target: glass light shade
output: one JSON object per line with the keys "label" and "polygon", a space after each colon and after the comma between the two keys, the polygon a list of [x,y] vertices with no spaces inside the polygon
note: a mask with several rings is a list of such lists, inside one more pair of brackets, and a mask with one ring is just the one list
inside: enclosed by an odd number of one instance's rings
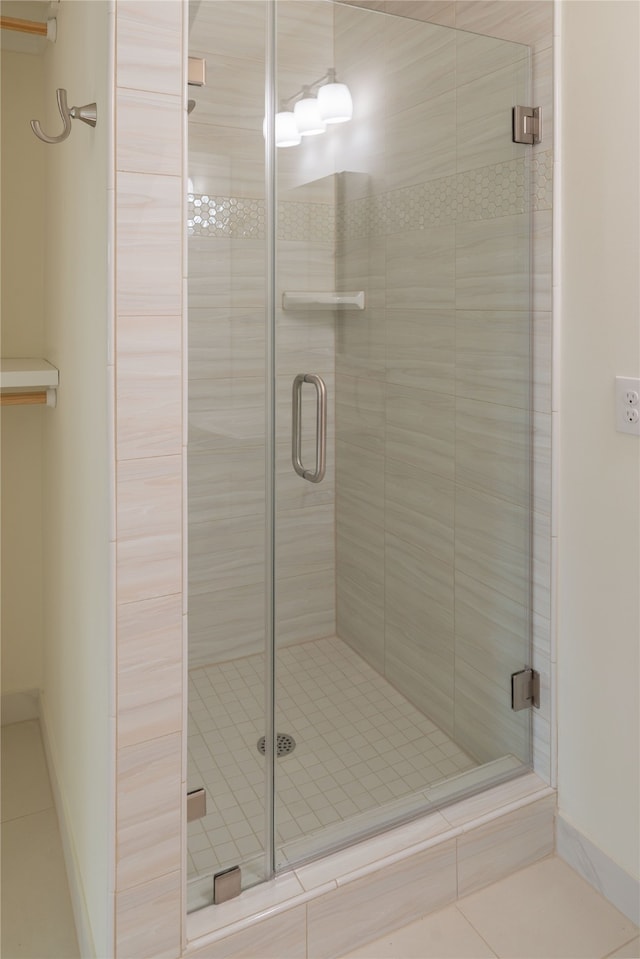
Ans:
{"label": "glass light shade", "polygon": [[[275,114],[275,141],[276,147],[287,147],[300,145],[301,140],[300,133],[293,113],[288,111],[284,111]],[[263,136],[266,136],[266,117],[263,123]]]}
{"label": "glass light shade", "polygon": [[286,111],[277,113],[275,119],[275,142],[277,147],[287,147],[299,145],[301,141],[301,136],[293,112]]}
{"label": "glass light shade", "polygon": [[326,129],[326,124],[322,119],[318,107],[318,100],[314,97],[306,97],[296,102],[294,108],[294,113],[296,124],[300,134],[304,136],[314,135],[324,133]]}
{"label": "glass light shade", "polygon": [[324,85],[319,88],[317,99],[319,112],[323,121],[327,123],[338,123],[352,120],[353,108],[352,97],[346,84],[333,82]]}

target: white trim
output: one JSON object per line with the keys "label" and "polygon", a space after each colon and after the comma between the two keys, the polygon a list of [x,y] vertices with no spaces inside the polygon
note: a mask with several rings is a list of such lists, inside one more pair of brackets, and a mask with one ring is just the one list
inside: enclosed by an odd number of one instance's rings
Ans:
{"label": "white trim", "polygon": [[39,706],[40,722],[44,749],[57,817],[62,845],[67,877],[80,953],[83,959],[94,959],[96,954],[80,870],[71,828],[69,808],[63,793],[56,771],[58,767],[58,752],[51,733],[44,693],[40,697]]}
{"label": "white trim", "polygon": [[630,875],[562,817],[558,814],[556,829],[556,842],[558,855],[602,895],[636,925],[640,925],[640,881]]}
{"label": "white trim", "polygon": [[10,693],[3,693],[1,697],[1,723],[3,726],[38,718],[39,714],[38,701],[39,693],[36,689]]}

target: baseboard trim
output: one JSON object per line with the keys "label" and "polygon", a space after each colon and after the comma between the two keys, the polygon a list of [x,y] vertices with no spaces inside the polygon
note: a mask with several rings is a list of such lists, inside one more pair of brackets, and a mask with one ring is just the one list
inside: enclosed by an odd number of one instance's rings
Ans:
{"label": "baseboard trim", "polygon": [[34,689],[11,693],[3,693],[1,697],[1,725],[7,725],[39,718],[39,691]]}
{"label": "baseboard trim", "polygon": [[562,817],[558,814],[556,828],[556,843],[558,855],[566,862],[621,912],[635,924],[640,926],[640,882],[636,880]]}
{"label": "baseboard trim", "polygon": [[58,762],[58,754],[52,733],[44,693],[39,696],[39,715],[44,749],[58,821],[77,937],[81,957],[88,959],[95,959],[96,953],[78,860],[70,824],[70,815],[67,803],[57,776]]}

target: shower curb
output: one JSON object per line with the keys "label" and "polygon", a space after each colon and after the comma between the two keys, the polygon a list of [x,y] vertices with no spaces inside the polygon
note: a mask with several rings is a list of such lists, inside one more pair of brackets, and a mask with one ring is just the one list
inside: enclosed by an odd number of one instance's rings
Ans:
{"label": "shower curb", "polygon": [[[555,852],[556,792],[531,772],[524,776],[352,847],[286,873],[251,889],[232,902],[203,909],[187,917],[187,945],[183,956],[214,957],[214,946],[224,941],[232,948],[233,938],[260,935],[259,925],[269,919],[270,940],[279,919],[290,937],[292,924],[303,924],[308,953],[316,959],[343,954]],[[338,911],[349,918],[343,923],[332,919]]]}

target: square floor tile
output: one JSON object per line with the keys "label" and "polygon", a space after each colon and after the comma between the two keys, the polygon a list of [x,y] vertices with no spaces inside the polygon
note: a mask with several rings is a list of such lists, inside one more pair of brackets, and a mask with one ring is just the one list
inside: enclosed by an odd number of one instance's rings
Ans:
{"label": "square floor tile", "polygon": [[600,959],[629,941],[637,932],[637,927],[611,905],[565,863],[557,857],[550,857],[460,900],[458,908],[498,956],[518,959]]}
{"label": "square floor tile", "polygon": [[1,741],[2,821],[4,822],[52,807],[53,801],[48,775],[38,720],[27,721],[1,727]]}
{"label": "square floor tile", "polygon": [[456,907],[452,905],[389,934],[350,953],[345,959],[488,959],[493,959],[495,953],[491,950]]}
{"label": "square floor tile", "polygon": [[46,810],[11,820],[2,824],[2,928],[1,955],[13,959],[79,959],[80,954],[76,939],[71,903],[67,883],[62,849],[55,810],[51,808]]}

